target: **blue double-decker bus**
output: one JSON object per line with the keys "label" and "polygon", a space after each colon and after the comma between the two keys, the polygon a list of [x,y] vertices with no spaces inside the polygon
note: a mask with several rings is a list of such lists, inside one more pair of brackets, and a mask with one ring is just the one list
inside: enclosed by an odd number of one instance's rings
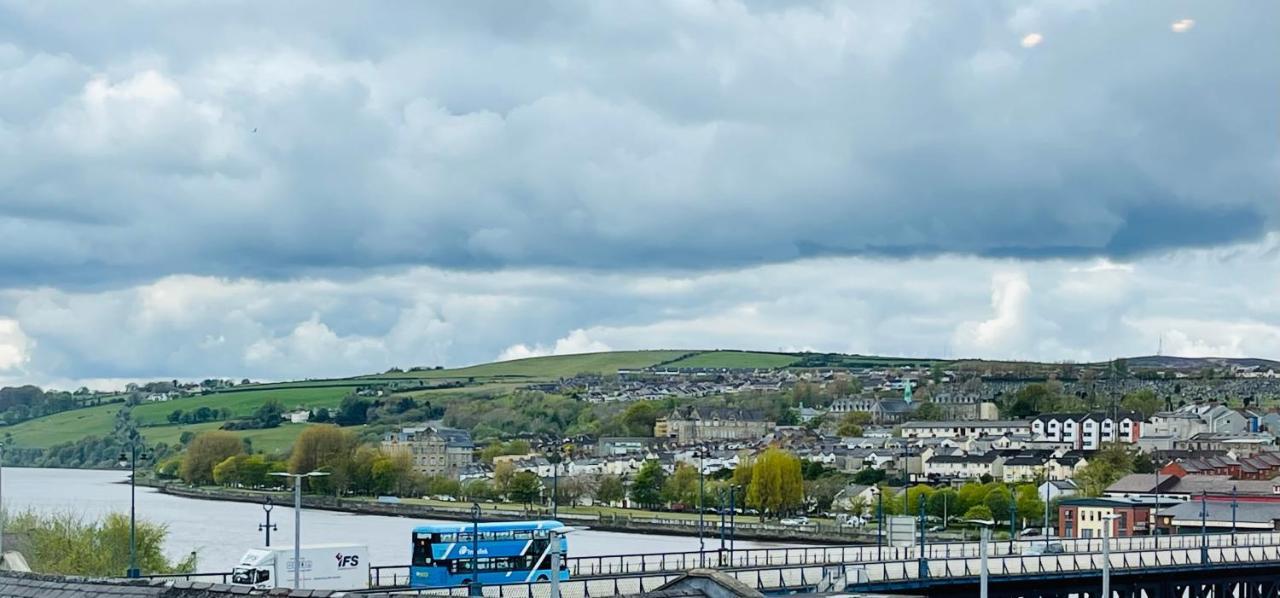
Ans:
{"label": "blue double-decker bus", "polygon": [[411,567],[411,587],[445,587],[465,585],[477,580],[484,584],[504,584],[546,581],[556,574],[562,581],[570,577],[564,558],[568,553],[568,544],[563,534],[558,535],[561,564],[560,571],[553,573],[551,563],[551,530],[563,528],[563,524],[556,520],[483,523],[478,525],[478,539],[474,542],[477,553],[473,555],[473,524],[455,523],[418,526],[413,531],[413,549]]}

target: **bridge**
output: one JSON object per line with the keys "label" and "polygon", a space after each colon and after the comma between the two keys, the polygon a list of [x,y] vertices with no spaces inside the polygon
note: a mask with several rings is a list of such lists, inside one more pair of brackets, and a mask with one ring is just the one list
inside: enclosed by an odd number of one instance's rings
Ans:
{"label": "bridge", "polygon": [[[572,578],[559,584],[564,598],[634,594],[650,591],[695,568],[716,568],[767,594],[856,591],[869,593],[968,597],[977,595],[981,563],[980,544],[973,542],[952,542],[904,547],[854,545],[749,549],[570,557],[566,559]],[[1106,559],[1110,566],[1113,593],[1128,598],[1280,597],[1280,532],[1112,538]],[[1065,549],[1061,554],[1029,555],[1042,540],[992,542],[987,548],[990,596],[998,598],[1053,598],[1071,596],[1098,597],[1104,560],[1102,539],[1054,540]],[[467,596],[469,587],[408,588],[408,565],[371,567],[368,592],[429,596]],[[538,597],[551,595],[548,582],[489,585],[482,588],[485,596]],[[176,577],[204,577],[229,575],[218,573]]]}

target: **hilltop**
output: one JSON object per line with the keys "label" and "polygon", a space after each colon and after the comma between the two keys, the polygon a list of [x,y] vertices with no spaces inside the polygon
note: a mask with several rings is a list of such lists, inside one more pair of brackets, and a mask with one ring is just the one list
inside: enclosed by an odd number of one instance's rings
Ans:
{"label": "hilltop", "polygon": [[[473,399],[504,397],[525,386],[585,375],[611,375],[620,370],[650,368],[673,369],[888,368],[904,371],[932,368],[965,371],[984,376],[1055,377],[1083,369],[1106,370],[1114,363],[1064,364],[871,356],[825,353],[798,353],[725,350],[644,350],[535,357],[454,368],[413,368],[346,378],[316,379],[260,384],[242,384],[159,402],[141,402],[130,411],[148,442],[177,445],[184,434],[220,428],[228,419],[249,417],[267,401],[277,401],[286,411],[298,408],[336,410],[346,396],[358,391],[413,399],[425,404],[445,405]],[[104,437],[111,434],[124,402],[116,402],[72,409],[6,426],[3,433],[9,447],[17,449],[44,449],[90,436]],[[1199,372],[1206,369],[1243,368],[1280,369],[1280,361],[1246,358],[1189,358],[1162,356],[1140,356],[1126,359],[1128,371],[1150,376],[1159,371]],[[285,424],[275,428],[239,430],[235,433],[251,440],[255,448],[268,451],[287,448],[306,424]],[[189,413],[202,410],[219,414],[216,420],[188,423],[173,420],[174,411]]]}

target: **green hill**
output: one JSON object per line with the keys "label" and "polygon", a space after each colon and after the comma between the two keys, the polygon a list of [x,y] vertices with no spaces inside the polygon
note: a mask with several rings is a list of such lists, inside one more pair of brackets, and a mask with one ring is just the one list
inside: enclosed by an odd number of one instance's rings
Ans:
{"label": "green hill", "polygon": [[[222,422],[181,425],[169,425],[167,417],[175,410],[192,411],[204,407],[217,410],[229,409],[233,418],[248,416],[265,401],[277,400],[287,409],[302,407],[336,407],[355,387],[410,383],[417,380],[436,385],[452,382],[464,384],[460,387],[404,390],[404,394],[417,398],[454,397],[502,393],[532,382],[551,380],[583,373],[611,374],[618,370],[666,365],[691,368],[776,368],[800,364],[803,356],[782,353],[718,350],[648,350],[593,353],[536,357],[447,369],[434,369],[376,374],[351,378],[323,379],[244,385],[209,394],[135,406],[131,415],[142,425],[141,432],[152,442],[176,443],[182,432],[216,429]],[[111,433],[120,404],[111,404],[62,412],[5,427],[13,448],[43,448],[93,435],[101,437]],[[267,430],[249,430],[236,433],[253,439],[255,447],[263,449],[286,448],[305,425],[287,425]]]}

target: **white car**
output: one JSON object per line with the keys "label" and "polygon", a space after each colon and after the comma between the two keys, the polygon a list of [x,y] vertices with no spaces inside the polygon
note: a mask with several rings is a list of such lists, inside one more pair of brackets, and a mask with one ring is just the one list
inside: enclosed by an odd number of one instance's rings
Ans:
{"label": "white car", "polygon": [[801,526],[808,525],[809,521],[807,517],[803,517],[786,518],[781,520],[781,524],[789,526]]}

